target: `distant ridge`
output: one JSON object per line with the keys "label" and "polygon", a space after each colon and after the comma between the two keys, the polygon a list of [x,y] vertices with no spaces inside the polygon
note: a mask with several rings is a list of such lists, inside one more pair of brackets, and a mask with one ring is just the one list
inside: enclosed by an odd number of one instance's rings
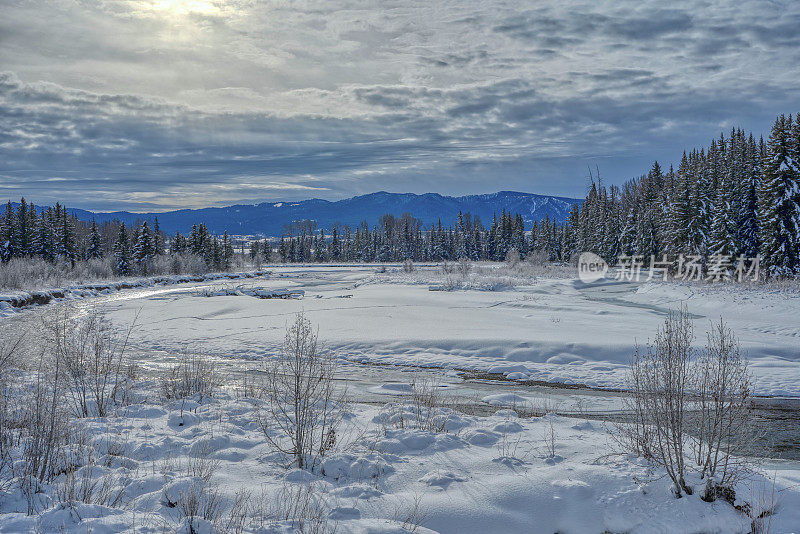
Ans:
{"label": "distant ridge", "polygon": [[94,219],[99,222],[117,219],[129,224],[139,220],[151,220],[157,216],[161,229],[169,234],[179,231],[186,234],[193,224],[204,222],[212,233],[247,234],[281,236],[285,225],[295,220],[308,219],[316,221],[318,227],[328,230],[337,223],[354,227],[364,220],[371,226],[377,223],[379,217],[387,213],[399,216],[407,212],[422,220],[426,227],[440,220],[446,225],[453,224],[459,211],[479,216],[487,228],[494,213],[499,214],[504,210],[521,214],[527,226],[546,217],[560,222],[565,220],[573,206],[582,202],[577,199],[508,191],[486,194],[455,197],[432,194],[390,193],[382,191],[336,201],[313,199],[295,202],[273,202],[254,205],[236,205],[218,208],[188,209],[158,213],[135,213],[125,212],[95,213],[78,209],[68,209],[82,220]]}

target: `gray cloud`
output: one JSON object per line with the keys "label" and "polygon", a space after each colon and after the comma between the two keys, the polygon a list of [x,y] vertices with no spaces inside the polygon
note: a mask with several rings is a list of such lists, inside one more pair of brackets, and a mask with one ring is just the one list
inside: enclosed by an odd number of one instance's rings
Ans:
{"label": "gray cloud", "polygon": [[607,180],[619,182],[646,169],[653,157],[669,163],[684,150],[736,125],[763,132],[776,113],[793,111],[800,95],[799,5],[752,1],[708,4],[676,0],[666,10],[661,2],[570,3],[548,0],[529,10],[527,1],[436,4],[419,0],[382,3],[310,0],[289,3],[216,0],[186,4],[200,9],[158,10],[155,3],[136,0],[33,1],[5,6],[0,30],[0,198],[24,195],[40,203],[61,200],[75,206],[99,209],[152,209],[315,196],[333,198],[380,189],[469,193],[509,189],[578,196],[583,193],[586,165],[598,163]]}

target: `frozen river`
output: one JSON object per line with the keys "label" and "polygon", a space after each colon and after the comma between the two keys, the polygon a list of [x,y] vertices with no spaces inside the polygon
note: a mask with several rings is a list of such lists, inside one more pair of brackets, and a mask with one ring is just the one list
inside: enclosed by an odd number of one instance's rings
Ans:
{"label": "frozen river", "polygon": [[[800,457],[800,423],[797,410],[800,391],[800,300],[797,296],[764,291],[607,281],[588,285],[569,279],[532,279],[523,285],[493,287],[493,291],[473,289],[437,292],[443,275],[434,267],[409,274],[393,268],[379,273],[375,266],[279,266],[258,279],[199,282],[125,290],[78,301],[73,306],[100,309],[121,329],[137,319],[131,340],[132,352],[144,374],[157,374],[186,351],[202,353],[213,360],[216,369],[229,385],[259,372],[261,360],[279,349],[286,322],[302,310],[319,329],[320,340],[340,358],[339,377],[358,402],[380,403],[407,394],[407,385],[420,379],[434,382],[471,410],[489,412],[496,403],[513,402],[538,410],[548,407],[562,413],[597,418],[617,418],[623,407],[618,389],[635,346],[646,342],[670,310],[685,304],[694,319],[699,347],[710,321],[722,317],[735,330],[750,360],[758,394],[775,397],[759,399],[760,414],[770,429],[770,456]],[[31,324],[38,312],[33,310],[5,321]],[[252,294],[291,294],[292,298],[255,298]]]}

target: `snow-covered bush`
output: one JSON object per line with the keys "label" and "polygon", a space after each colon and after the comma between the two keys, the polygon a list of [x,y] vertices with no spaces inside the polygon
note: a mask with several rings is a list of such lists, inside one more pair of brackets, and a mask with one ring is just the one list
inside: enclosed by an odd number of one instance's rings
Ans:
{"label": "snow-covered bush", "polygon": [[14,474],[27,501],[29,515],[41,510],[48,503],[41,499],[41,484],[52,482],[68,463],[66,456],[68,452],[68,445],[75,441],[75,428],[70,409],[64,402],[63,379],[64,365],[57,352],[48,358],[43,350],[32,386],[18,388],[13,394],[19,402],[19,411],[16,423],[18,440],[21,445],[21,456],[20,469]]}
{"label": "snow-covered bush", "polygon": [[265,407],[258,415],[258,422],[269,444],[277,450],[290,456],[300,469],[313,469],[321,458],[335,446],[337,441],[337,429],[340,423],[345,400],[344,392],[337,390],[334,383],[335,359],[331,353],[321,351],[318,345],[318,335],[314,332],[310,321],[300,312],[287,328],[281,353],[265,362],[261,395],[266,401]]}
{"label": "snow-covered bush", "polygon": [[778,507],[776,492],[775,482],[774,478],[771,480],[766,479],[761,481],[754,489],[752,498],[744,507],[751,519],[751,534],[770,534],[773,530],[773,525],[774,517]]}
{"label": "snow-covered bush", "polygon": [[152,261],[152,271],[161,274],[203,274],[208,272],[208,268],[206,263],[201,256],[190,254],[171,254],[169,255],[158,255]]}
{"label": "snow-covered bush", "polygon": [[45,316],[44,328],[48,335],[51,349],[64,364],[65,395],[74,415],[78,417],[106,417],[115,405],[121,404],[127,390],[126,383],[128,379],[125,375],[125,353],[129,336],[134,326],[130,327],[126,334],[118,335],[114,333],[109,322],[95,310],[85,314],[66,305],[55,312]]}
{"label": "snow-covered bush", "polygon": [[389,426],[399,429],[412,429],[435,433],[448,432],[448,423],[453,415],[453,411],[446,406],[445,399],[441,392],[441,388],[438,383],[425,379],[412,381],[410,393],[410,403],[391,403],[386,406],[380,416],[380,422],[385,431]]}
{"label": "snow-covered bush", "polygon": [[67,267],[35,258],[13,258],[5,263],[0,263],[0,288],[15,289],[29,289],[47,285],[52,286],[62,285],[65,279]]}
{"label": "snow-covered bush", "polygon": [[64,468],[55,483],[55,499],[59,502],[73,505],[77,503],[94,504],[103,506],[114,507],[122,506],[125,500],[124,485],[118,476],[108,467],[111,463],[109,457],[104,461],[98,457],[96,449],[85,442],[87,437],[76,433],[75,443],[66,448]]}
{"label": "snow-covered bush", "polygon": [[738,342],[732,331],[721,320],[714,324],[708,334],[706,347],[696,363],[695,373],[697,404],[696,408],[697,414],[692,421],[695,459],[702,479],[707,481],[703,499],[712,501],[719,497],[725,497],[732,502],[731,493],[734,486],[748,470],[750,464],[746,457],[752,453],[752,446],[756,435],[751,414],[751,403],[752,387],[746,360],[741,357]]}
{"label": "snow-covered bush", "polygon": [[293,532],[300,534],[333,534],[336,530],[335,525],[330,524],[328,508],[319,496],[319,491],[314,483],[306,484],[284,484],[276,499],[268,516],[291,527]]}
{"label": "snow-covered bush", "polygon": [[13,413],[14,407],[13,400],[14,400],[11,376],[12,359],[22,343],[22,335],[12,337],[4,332],[3,338],[0,342],[0,492],[7,485],[12,475],[11,470],[13,465],[12,450],[16,441],[15,420]]}
{"label": "snow-covered bush", "polygon": [[510,248],[506,254],[505,259],[505,263],[510,267],[515,267],[519,264],[521,260],[519,252],[514,248]]}
{"label": "snow-covered bush", "polygon": [[183,399],[194,396],[199,396],[201,400],[206,397],[212,397],[219,383],[219,379],[213,365],[204,355],[186,351],[181,355],[177,364],[172,365],[161,379],[161,390],[165,399]]}
{"label": "snow-covered bush", "polygon": [[193,479],[183,490],[178,492],[177,498],[173,505],[178,512],[178,518],[187,534],[194,534],[203,530],[200,525],[210,524],[212,525],[222,517],[224,502],[219,490],[216,486],[200,479]]}
{"label": "snow-covered bush", "polygon": [[[533,266],[543,266],[549,263],[549,256],[546,251],[539,250],[535,250],[528,253],[525,258],[525,262]],[[577,259],[575,262],[575,266],[577,266]]]}
{"label": "snow-covered bush", "polygon": [[626,401],[632,417],[631,424],[620,425],[618,435],[627,449],[646,458],[663,467],[673,483],[676,495],[693,494],[693,488],[686,483],[686,476],[691,467],[686,461],[694,459],[699,477],[706,485],[703,499],[711,501],[721,496],[732,502],[735,498],[734,486],[748,470],[748,461],[744,459],[754,439],[751,409],[751,382],[746,363],[740,356],[738,344],[732,332],[721,322],[715,325],[709,334],[706,346],[700,357],[696,359],[692,345],[694,337],[691,319],[686,308],[671,313],[657,332],[655,341],[635,353],[627,384],[630,394]]}
{"label": "snow-covered bush", "polygon": [[[201,256],[190,254],[170,254],[157,256],[129,265],[128,269],[121,271],[113,255],[81,261],[75,263],[60,261],[46,261],[40,258],[13,258],[7,262],[0,262],[0,289],[22,289],[29,290],[62,286],[72,282],[98,280],[109,280],[122,276],[135,276],[181,274],[199,275],[207,273],[211,270]],[[237,256],[227,268],[231,270],[243,270],[252,267]]]}
{"label": "snow-covered bush", "polygon": [[653,344],[648,344],[644,350],[637,349],[631,367],[629,386],[631,393],[629,400],[636,424],[631,427],[632,434],[629,441],[640,453],[663,467],[673,483],[676,495],[681,496],[683,492],[692,495],[692,489],[686,482],[686,469],[685,454],[688,443],[688,414],[692,382],[691,365],[693,332],[691,320],[684,309],[679,312],[671,312],[662,326],[658,330]]}

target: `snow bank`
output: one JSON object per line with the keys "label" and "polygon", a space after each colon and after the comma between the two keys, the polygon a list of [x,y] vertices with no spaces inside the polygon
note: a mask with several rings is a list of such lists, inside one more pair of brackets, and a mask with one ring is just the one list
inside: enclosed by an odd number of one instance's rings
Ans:
{"label": "snow bank", "polygon": [[[53,501],[32,517],[25,514],[24,499],[12,490],[0,494],[0,532],[57,531],[66,533],[140,531],[186,532],[189,525],[173,504],[198,484],[217,492],[226,515],[234,504],[237,493],[250,490],[256,501],[271,507],[285,488],[308,487],[328,524],[343,533],[399,534],[422,522],[417,532],[472,534],[495,533],[594,534],[598,532],[749,533],[750,519],[725,502],[707,503],[699,499],[700,490],[679,500],[673,497],[666,477],[637,458],[609,453],[610,439],[602,425],[565,417],[521,418],[507,409],[487,417],[457,415],[459,428],[441,433],[376,424],[388,407],[354,405],[352,416],[338,434],[342,448],[328,455],[314,473],[288,468],[286,460],[269,449],[253,418],[259,401],[224,394],[207,401],[163,404],[156,401],[126,407],[116,418],[84,421],[99,459],[109,458],[102,444],[122,441],[107,469],[124,488],[125,505],[115,507]],[[768,468],[775,477],[778,510],[772,521],[772,532],[793,532],[800,523],[800,476],[797,464],[786,463]],[[758,498],[772,482],[759,474],[736,489],[740,505]],[[202,447],[217,466],[206,482],[192,474],[190,455]],[[261,527],[252,523],[243,532],[294,532],[292,523],[272,517]],[[543,440],[552,427],[557,455],[550,458]],[[195,532],[213,532],[211,521],[191,521]],[[183,416],[192,415],[192,426],[171,424],[183,408]],[[53,496],[53,488],[43,488],[42,502]],[[689,483],[699,487],[703,482],[692,478]]]}
{"label": "snow bank", "polygon": [[125,279],[120,281],[71,285],[64,287],[30,292],[20,291],[14,291],[0,294],[0,318],[13,314],[27,307],[47,304],[65,300],[77,300],[128,289],[183,284],[193,282],[255,278],[269,275],[270,271],[254,271],[252,272],[226,273],[212,273],[204,275],[176,275]]}

